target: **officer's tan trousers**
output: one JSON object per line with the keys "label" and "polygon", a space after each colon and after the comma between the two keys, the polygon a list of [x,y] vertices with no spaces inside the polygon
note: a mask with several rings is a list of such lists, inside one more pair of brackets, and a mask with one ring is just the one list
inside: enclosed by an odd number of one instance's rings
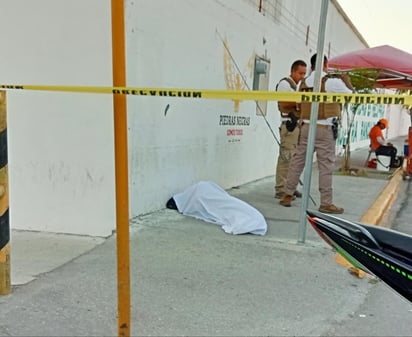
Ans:
{"label": "officer's tan trousers", "polygon": [[283,123],[280,128],[280,146],[278,159],[275,174],[276,179],[275,188],[275,192],[276,194],[284,192],[284,186],[287,176],[290,162],[293,155],[296,149],[298,141],[299,135],[299,127],[296,127],[293,132],[289,132]]}
{"label": "officer's tan trousers", "polygon": [[[332,126],[318,125],[316,131],[314,150],[316,154],[319,173],[319,188],[321,205],[331,205],[333,202],[333,197],[332,180],[335,158],[335,147],[336,143],[333,137]],[[301,130],[298,145],[295,153],[291,161],[284,192],[292,196],[298,184],[300,176],[304,168],[306,157],[309,127],[309,124],[303,124],[300,130]]]}

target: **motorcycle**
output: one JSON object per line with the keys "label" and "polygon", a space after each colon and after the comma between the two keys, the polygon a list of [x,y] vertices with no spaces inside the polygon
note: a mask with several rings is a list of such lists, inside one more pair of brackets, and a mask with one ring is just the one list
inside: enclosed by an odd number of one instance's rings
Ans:
{"label": "motorcycle", "polygon": [[412,303],[412,236],[390,229],[358,223],[342,219],[332,215],[321,213],[317,211],[307,210],[307,218],[309,222],[318,234],[332,247],[355,267],[366,272],[374,275],[392,288]]}

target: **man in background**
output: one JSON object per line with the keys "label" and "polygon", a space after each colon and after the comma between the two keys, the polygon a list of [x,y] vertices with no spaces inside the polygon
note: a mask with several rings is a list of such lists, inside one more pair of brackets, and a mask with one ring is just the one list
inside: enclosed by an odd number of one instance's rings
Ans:
{"label": "man in background", "polygon": [[[281,115],[280,138],[280,145],[275,176],[276,177],[275,188],[275,198],[280,199],[284,196],[284,185],[288,172],[291,159],[296,149],[298,141],[299,133],[298,121],[300,118],[300,112],[296,102],[283,102],[278,102],[278,108]],[[296,60],[292,65],[290,75],[289,77],[282,78],[276,86],[276,91],[285,92],[296,91],[299,83],[305,77],[307,66],[305,62],[301,60]],[[300,197],[302,196],[300,192],[296,190],[294,193],[294,197]]]}
{"label": "man in background", "polygon": [[390,163],[390,167],[396,167],[396,161],[397,149],[390,143],[386,143],[383,134],[382,130],[389,128],[389,124],[387,119],[383,118],[377,122],[375,126],[372,127],[369,133],[370,143],[370,147],[372,151],[374,151],[376,155],[387,156],[391,157]]}

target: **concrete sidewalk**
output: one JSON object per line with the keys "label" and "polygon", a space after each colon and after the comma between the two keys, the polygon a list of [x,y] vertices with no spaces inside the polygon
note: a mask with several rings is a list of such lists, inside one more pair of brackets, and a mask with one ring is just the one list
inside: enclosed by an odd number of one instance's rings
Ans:
{"label": "concrete sidewalk", "polygon": [[[225,234],[219,226],[184,216],[173,210],[167,209],[133,219],[131,226],[131,296],[132,310],[131,327],[133,335],[146,336],[278,336],[325,335],[331,325],[342,320],[357,309],[373,285],[368,278],[359,279],[349,274],[346,269],[335,263],[333,252],[308,225],[305,244],[297,244],[301,200],[297,199],[291,208],[282,207],[274,197],[274,177],[269,177],[228,191],[255,207],[264,215],[269,227],[267,236],[241,235],[237,236]],[[23,286],[14,286],[11,295],[0,297],[0,335],[83,336],[106,336],[117,335],[116,237],[106,239],[69,236],[40,233],[13,232],[11,241],[13,285],[27,283]],[[358,221],[365,215],[381,192],[393,181],[388,179],[389,173],[380,173],[373,171],[367,178],[336,173],[334,177],[335,204],[346,208],[342,218]],[[352,166],[361,169],[368,153],[367,148],[351,152]],[[318,204],[319,200],[316,164],[314,165],[311,194]],[[402,151],[404,137],[392,141]],[[399,179],[390,188],[397,192]],[[309,207],[317,209],[309,200]],[[45,255],[40,256],[40,246]],[[388,197],[388,204],[394,200]]]}

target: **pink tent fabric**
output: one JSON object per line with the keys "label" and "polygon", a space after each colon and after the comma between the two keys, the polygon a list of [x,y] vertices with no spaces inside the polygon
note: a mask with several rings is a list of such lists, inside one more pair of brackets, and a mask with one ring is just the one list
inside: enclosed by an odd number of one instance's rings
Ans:
{"label": "pink tent fabric", "polygon": [[369,69],[375,69],[379,70],[379,75],[377,81],[377,87],[396,88],[412,88],[412,55],[406,52],[388,45],[384,45],[382,46],[374,47],[348,53],[335,57],[329,60],[329,70],[336,70]]}

